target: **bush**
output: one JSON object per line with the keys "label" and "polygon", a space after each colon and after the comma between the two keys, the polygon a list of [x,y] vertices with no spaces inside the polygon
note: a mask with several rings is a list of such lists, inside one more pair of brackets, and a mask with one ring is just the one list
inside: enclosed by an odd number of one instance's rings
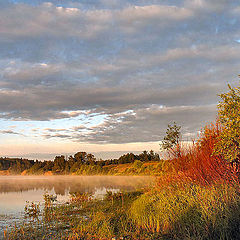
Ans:
{"label": "bush", "polygon": [[142,166],[143,164],[144,163],[139,160],[135,160],[133,164],[133,167],[137,169],[140,169]]}
{"label": "bush", "polygon": [[169,237],[166,239],[236,239],[240,234],[240,198],[235,188],[224,184],[226,185],[215,185],[206,187],[202,187],[195,185],[187,185],[182,188],[176,186],[169,189],[162,189],[159,191],[152,191],[141,196],[133,203],[129,213],[136,225],[149,231],[156,232]]}
{"label": "bush", "polygon": [[[237,180],[237,173],[234,169],[222,156],[213,154],[215,145],[217,143],[221,130],[217,122],[215,125],[213,124],[206,126],[202,132],[198,141],[187,147],[181,149],[181,154],[176,158],[174,153],[168,163],[174,170],[172,174],[176,171],[174,175],[178,175],[173,177],[173,181],[177,180],[174,178],[180,178],[176,181],[188,181],[204,185],[209,185],[216,182],[223,181],[221,182],[235,183]],[[168,173],[170,173],[169,169],[162,168]],[[164,182],[164,179],[160,180]]]}

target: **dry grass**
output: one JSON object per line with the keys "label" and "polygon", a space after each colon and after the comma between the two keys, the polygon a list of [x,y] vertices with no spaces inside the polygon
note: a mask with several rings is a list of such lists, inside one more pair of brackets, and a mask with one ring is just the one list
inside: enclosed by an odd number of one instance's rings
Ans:
{"label": "dry grass", "polygon": [[236,239],[240,234],[240,199],[235,187],[221,184],[205,187],[197,185],[187,185],[183,188],[179,188],[178,186],[168,189],[154,190],[143,195],[134,202],[130,211],[130,216],[138,227],[154,232],[158,232],[163,236],[168,236],[169,239]]}

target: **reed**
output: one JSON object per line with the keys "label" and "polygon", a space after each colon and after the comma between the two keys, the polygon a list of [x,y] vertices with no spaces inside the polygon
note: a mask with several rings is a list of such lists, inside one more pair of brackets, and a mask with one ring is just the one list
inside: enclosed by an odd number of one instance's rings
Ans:
{"label": "reed", "polygon": [[158,232],[163,236],[168,236],[169,239],[236,239],[240,234],[240,199],[239,194],[235,187],[227,184],[217,184],[210,186],[203,186],[188,184],[181,188],[177,187],[179,186],[164,189],[151,191],[139,197],[132,205],[129,212],[129,215],[138,227],[154,232]]}

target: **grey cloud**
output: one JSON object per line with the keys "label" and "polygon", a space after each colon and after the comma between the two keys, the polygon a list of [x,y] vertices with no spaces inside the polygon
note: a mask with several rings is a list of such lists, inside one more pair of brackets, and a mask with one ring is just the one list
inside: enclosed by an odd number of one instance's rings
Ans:
{"label": "grey cloud", "polygon": [[[57,130],[48,130],[44,137],[49,138],[54,137],[93,142],[109,142],[140,141],[140,129],[146,132],[143,142],[159,139],[164,129],[160,127],[160,133],[155,134],[158,125],[165,124],[173,119],[188,127],[185,134],[194,132],[206,121],[214,118],[213,109],[219,99],[216,95],[226,90],[226,83],[236,84],[238,82],[240,45],[237,41],[240,37],[239,27],[240,21],[240,12],[235,1],[214,0],[208,1],[160,1],[137,1],[110,1],[106,0],[96,1],[62,1],[62,5],[57,1],[43,4],[38,1],[25,1],[21,4],[7,4],[0,11],[1,32],[0,41],[0,118],[19,120],[50,120],[66,118],[79,118],[85,114],[87,120],[94,114],[106,114],[108,119],[103,126],[85,129],[85,126],[76,126],[66,132]],[[137,115],[123,115],[121,121],[117,121],[118,116],[130,109]],[[155,105],[167,110],[165,115],[162,109],[154,109]]]}
{"label": "grey cloud", "polygon": [[4,134],[17,135],[26,136],[24,134],[11,130],[1,130],[0,133]]}
{"label": "grey cloud", "polygon": [[45,130],[43,131],[56,132],[65,131],[65,129],[56,129],[46,128],[42,130]]}
{"label": "grey cloud", "polygon": [[5,9],[0,12],[0,21],[4,23],[1,28],[0,31],[3,40],[7,38],[38,37],[44,36],[47,37],[62,37],[64,38],[79,37],[83,39],[91,39],[109,30],[114,22],[124,29],[131,25],[136,30],[139,25],[146,25],[150,20],[150,24],[155,20],[167,21],[169,25],[169,20],[173,20],[178,21],[189,17],[191,14],[190,10],[173,6],[160,5],[144,6],[130,6],[122,10],[94,10],[84,11],[78,8],[71,8],[57,7],[50,3],[43,3],[41,6],[35,7],[24,4],[13,5],[7,10]]}
{"label": "grey cloud", "polygon": [[[161,141],[161,140],[165,134],[165,130],[169,122],[176,121],[179,125],[183,126],[183,134],[186,136],[196,136],[196,129],[200,130],[203,125],[210,122],[208,118],[215,119],[216,115],[216,105],[171,107],[160,107],[156,105],[153,105],[148,108],[144,108],[125,113],[112,115],[103,123],[91,128],[92,131],[80,132],[76,131],[70,132],[66,129],[63,131],[71,133],[69,135],[59,133],[55,134],[54,131],[49,130],[49,134],[42,136],[50,138],[58,138],[58,137],[80,142],[101,143],[115,143],[138,142]],[[186,138],[185,136],[185,140],[192,140]]]}
{"label": "grey cloud", "polygon": [[[237,30],[239,25],[239,20],[232,24],[229,22],[233,19],[226,15],[226,20],[219,15],[214,17],[210,14],[206,15],[199,19],[199,16],[192,16],[189,20],[189,16],[185,19],[183,13],[191,11],[189,8],[177,7],[166,5],[160,5],[156,4],[136,7],[128,3],[125,8],[116,10],[93,10],[85,11],[81,9],[77,10],[68,10],[67,8],[57,9],[55,5],[50,5],[43,4],[37,7],[29,6],[25,4],[10,7],[1,14],[3,25],[0,41],[0,56],[4,57],[13,58],[17,57],[32,62],[47,60],[51,62],[55,62],[84,61],[91,62],[96,59],[114,61],[115,55],[124,54],[131,49],[135,49],[138,52],[143,55],[152,51],[155,54],[161,54],[166,48],[189,47],[189,43],[198,45],[200,41],[207,42],[212,42],[221,41],[226,43],[227,35],[213,34],[217,26],[219,32],[223,31],[228,32]],[[187,46],[182,46],[180,41],[185,35],[188,39]],[[132,29],[134,34],[125,32],[124,29]],[[170,17],[173,22],[169,21]],[[120,20],[124,17],[124,21]]]}
{"label": "grey cloud", "polygon": [[185,7],[196,10],[201,10],[201,12],[207,12],[211,11],[216,12],[220,12],[224,11],[228,9],[231,9],[238,5],[237,1],[233,0],[185,0]]}
{"label": "grey cloud", "polygon": [[103,88],[95,89],[89,88],[85,89],[80,88],[76,89],[70,88],[65,90],[42,88],[39,87],[28,91],[2,91],[0,97],[0,108],[3,118],[12,118],[35,119],[40,120],[66,118],[77,116],[81,114],[81,112],[69,113],[63,111],[72,110],[85,110],[92,109],[92,111],[96,113],[101,112],[101,113],[105,112],[109,114],[116,112],[140,107],[141,105],[158,104],[174,106],[175,105],[179,106],[188,104],[189,102],[197,104],[208,104],[217,99],[216,92],[220,87],[213,84],[188,85],[179,87],[176,89],[172,88],[144,89],[144,87],[134,88],[134,82],[132,87],[127,89],[118,87],[119,88]]}
{"label": "grey cloud", "polygon": [[[66,139],[71,138],[71,135],[63,134],[61,134],[57,133],[53,136],[57,138],[61,138]],[[54,135],[48,134],[43,134],[42,137],[46,138],[46,139],[54,137],[52,136]]]}

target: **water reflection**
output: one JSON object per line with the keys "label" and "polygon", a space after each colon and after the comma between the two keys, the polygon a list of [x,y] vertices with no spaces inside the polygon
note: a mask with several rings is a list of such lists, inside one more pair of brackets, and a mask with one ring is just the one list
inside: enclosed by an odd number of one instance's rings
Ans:
{"label": "water reflection", "polygon": [[65,195],[66,191],[74,192],[76,191],[81,192],[85,192],[94,193],[96,188],[118,188],[126,191],[130,191],[140,187],[145,187],[150,185],[153,179],[152,177],[130,176],[47,176],[49,177],[41,176],[34,177],[32,176],[27,177],[19,176],[0,176],[0,193],[19,192],[25,191],[42,189],[50,191],[54,190],[55,193],[59,195]]}
{"label": "water reflection", "polygon": [[0,176],[0,214],[8,214],[23,211],[26,201],[43,202],[43,196],[46,191],[50,194],[56,194],[58,201],[66,201],[69,195],[69,192],[80,192],[82,193],[87,192],[94,195],[96,197],[98,196],[103,197],[107,190],[111,190],[132,191],[136,189],[147,187],[153,184],[153,177],[127,176],[35,176],[37,177],[29,176]]}

